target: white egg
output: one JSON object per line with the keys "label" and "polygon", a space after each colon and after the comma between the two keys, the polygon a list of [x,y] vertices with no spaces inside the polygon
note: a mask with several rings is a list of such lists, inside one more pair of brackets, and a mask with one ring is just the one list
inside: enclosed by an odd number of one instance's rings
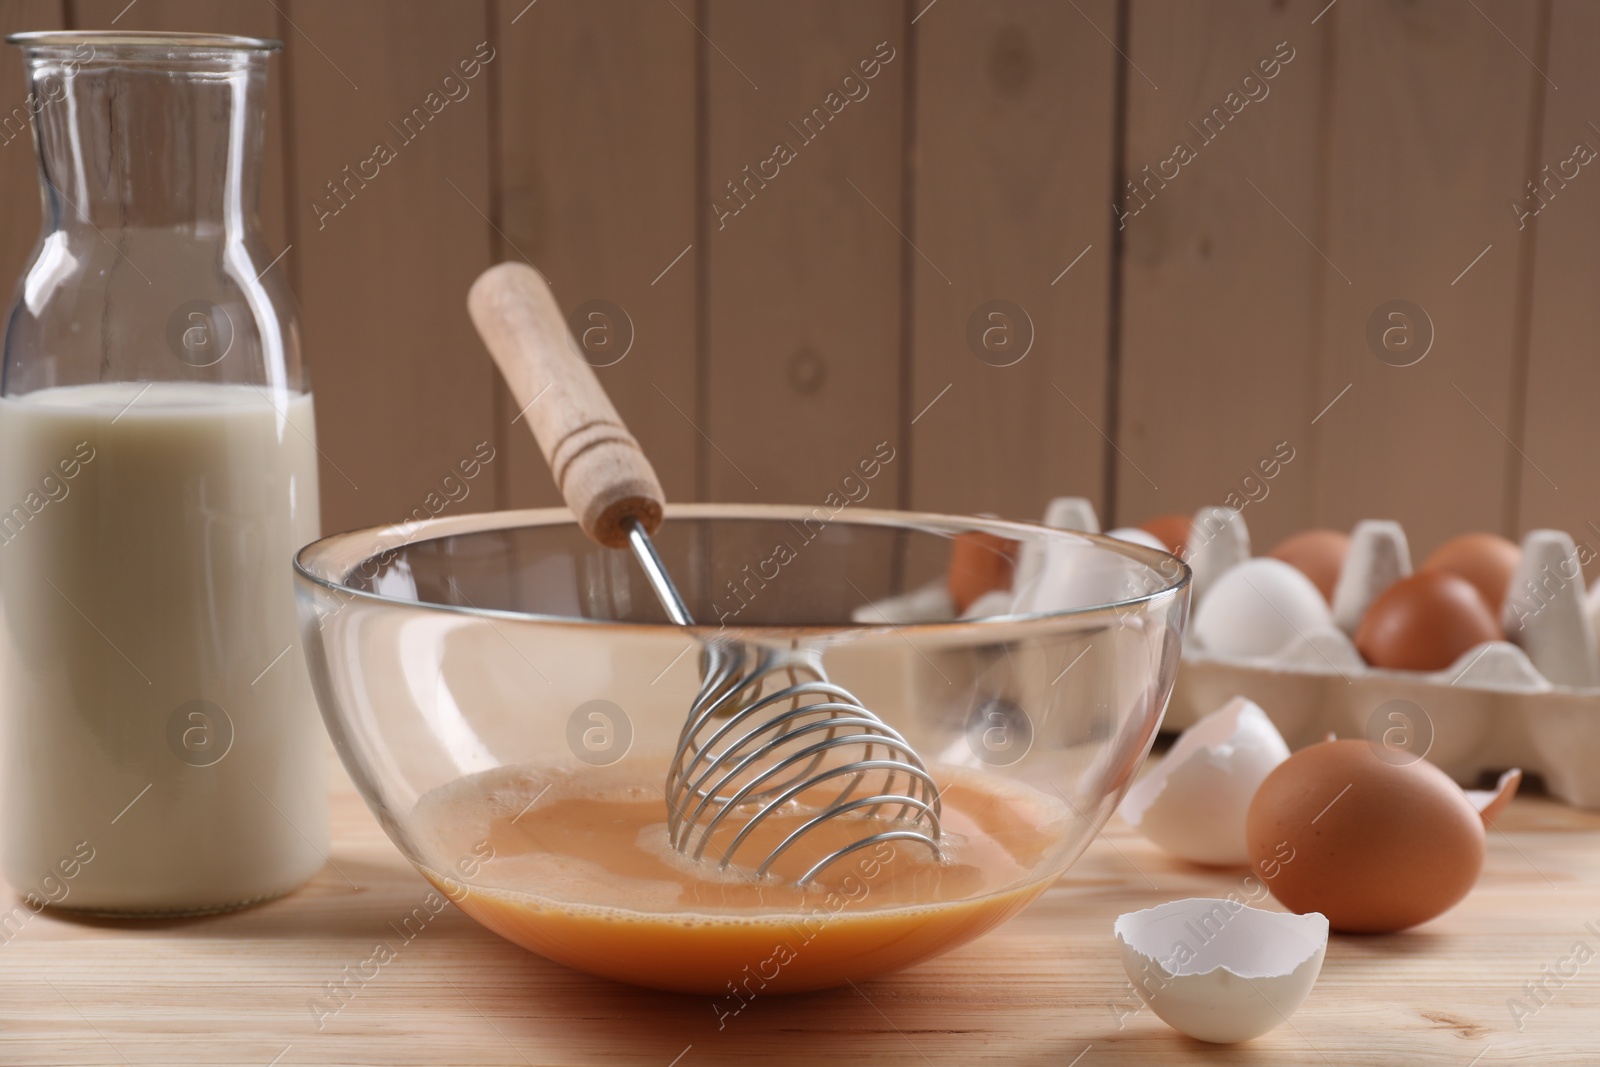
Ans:
{"label": "white egg", "polygon": [[1315,585],[1301,571],[1282,561],[1268,557],[1248,559],[1219,576],[1195,612],[1193,630],[1201,645],[1211,653],[1242,658],[1271,657],[1298,636],[1333,625],[1328,605]]}
{"label": "white egg", "polygon": [[1246,837],[1246,819],[1251,799],[1266,776],[1290,755],[1289,747],[1262,709],[1244,697],[1235,697],[1218,710],[1202,718],[1183,733],[1164,758],[1130,788],[1120,807],[1122,817],[1157,845],[1191,862],[1213,865],[1248,865],[1250,858]]}
{"label": "white egg", "polygon": [[1330,923],[1320,912],[1301,915],[1255,909],[1235,899],[1190,898],[1119,916],[1113,928],[1120,946],[1124,968],[1138,997],[1170,1026],[1196,1039],[1219,1044],[1246,1041],[1266,1033],[1287,1020],[1303,1003],[1319,975],[1326,949]]}

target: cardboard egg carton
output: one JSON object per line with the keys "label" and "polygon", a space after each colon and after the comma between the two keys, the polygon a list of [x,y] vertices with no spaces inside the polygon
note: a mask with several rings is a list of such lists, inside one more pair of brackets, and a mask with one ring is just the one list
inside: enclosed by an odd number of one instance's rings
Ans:
{"label": "cardboard egg carton", "polygon": [[[1368,607],[1395,581],[1412,573],[1412,559],[1403,529],[1395,522],[1369,520],[1356,525],[1331,605],[1332,626],[1295,631],[1270,655],[1238,656],[1207,649],[1191,627],[1163,728],[1181,730],[1239,694],[1261,705],[1294,749],[1333,733],[1419,751],[1465,786],[1512,766],[1540,775],[1552,793],[1579,807],[1600,808],[1600,645],[1596,639],[1600,594],[1585,592],[1579,554],[1570,535],[1555,530],[1534,530],[1524,537],[1522,558],[1499,621],[1508,638],[1471,647],[1443,671],[1421,672],[1375,668],[1365,663],[1351,639]],[[1244,518],[1230,509],[1205,508],[1192,520],[1190,564],[1196,573],[1191,619],[1218,578],[1251,556]]]}
{"label": "cardboard egg carton", "polygon": [[[1511,640],[1490,641],[1469,650],[1444,671],[1422,672],[1377,669],[1366,664],[1350,639],[1368,608],[1391,583],[1413,572],[1409,544],[1399,523],[1370,520],[1357,525],[1334,592],[1328,625],[1295,630],[1270,654],[1246,657],[1208,650],[1190,626],[1163,729],[1180,731],[1239,695],[1261,706],[1293,749],[1321,740],[1330,732],[1422,754],[1465,786],[1514,766],[1539,775],[1553,794],[1579,807],[1600,808],[1600,587],[1586,593],[1577,550],[1570,536],[1554,530],[1534,530],[1523,540],[1523,557],[1500,621]],[[1193,572],[1191,619],[1219,578],[1252,556],[1248,528],[1238,510],[1206,506],[1192,518],[1187,561]],[[1063,569],[1049,566],[1037,546],[1024,545],[1010,590],[987,593],[961,615],[973,617],[1051,609],[1045,585]],[[957,617],[943,580],[858,609],[855,620],[862,623],[948,621]],[[1043,524],[1061,529],[1099,533],[1094,506],[1080,498],[1058,498],[1048,508]],[[1111,535],[1157,547],[1145,531],[1130,528],[1108,531]]]}

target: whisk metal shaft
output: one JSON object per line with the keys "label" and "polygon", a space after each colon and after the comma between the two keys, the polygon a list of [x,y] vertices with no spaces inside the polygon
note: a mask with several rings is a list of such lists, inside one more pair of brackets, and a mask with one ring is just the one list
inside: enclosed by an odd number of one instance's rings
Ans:
{"label": "whisk metal shaft", "polygon": [[693,618],[659,556],[647,531],[636,519],[628,518],[624,525],[630,547],[662,605],[673,623],[684,626],[693,625]]}

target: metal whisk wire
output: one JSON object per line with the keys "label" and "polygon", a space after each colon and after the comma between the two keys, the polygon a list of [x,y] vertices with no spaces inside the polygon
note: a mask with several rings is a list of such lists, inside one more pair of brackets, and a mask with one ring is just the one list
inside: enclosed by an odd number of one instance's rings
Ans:
{"label": "metal whisk wire", "polygon": [[[719,847],[722,869],[729,867],[756,829],[775,814],[816,812],[770,849],[755,869],[763,877],[779,857],[819,827],[841,817],[860,819],[867,832],[822,857],[796,880],[803,885],[842,857],[882,842],[901,840],[921,843],[940,857],[939,790],[920,758],[904,738],[861,704],[849,691],[829,681],[815,649],[753,649],[741,642],[715,641],[705,647],[702,685],[683,729],[667,778],[668,830],[674,848],[700,861],[709,847]],[[726,847],[712,846],[715,831],[739,815],[744,823]],[[802,810],[799,798],[842,780],[840,791],[823,804],[808,796]],[[883,809],[893,809],[886,822],[869,822]]]}

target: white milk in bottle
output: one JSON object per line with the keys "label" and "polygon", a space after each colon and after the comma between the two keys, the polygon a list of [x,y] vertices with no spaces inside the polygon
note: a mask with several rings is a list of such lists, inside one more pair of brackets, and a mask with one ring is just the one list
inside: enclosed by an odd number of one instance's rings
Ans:
{"label": "white milk in bottle", "polygon": [[0,944],[46,907],[123,916],[168,916],[226,910],[283,895],[313,876],[327,861],[326,744],[297,636],[292,555],[320,534],[313,400],[281,240],[262,231],[259,208],[269,63],[280,42],[245,37],[115,31],[15,33],[30,97],[48,101],[30,117],[40,180],[42,232],[5,315],[0,343],[0,872],[21,900],[0,903]]}
{"label": "white milk in bottle", "polygon": [[64,908],[121,912],[191,912],[230,907],[289,891],[322,866],[328,835],[322,774],[324,743],[297,638],[292,591],[292,553],[319,535],[312,398],[248,385],[150,382],[56,387],[0,400],[0,576],[5,658],[0,674],[7,729],[0,783],[9,825],[0,856],[12,886]]}

